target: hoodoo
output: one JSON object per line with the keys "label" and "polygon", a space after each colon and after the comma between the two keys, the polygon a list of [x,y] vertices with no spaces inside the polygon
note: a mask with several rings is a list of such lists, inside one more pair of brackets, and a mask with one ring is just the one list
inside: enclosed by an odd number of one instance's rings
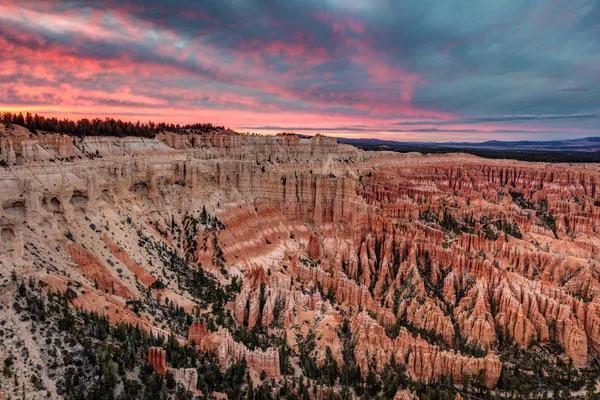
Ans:
{"label": "hoodoo", "polygon": [[[534,384],[542,392],[556,372],[568,367],[572,379],[584,379],[595,368],[600,347],[599,262],[600,203],[598,167],[591,165],[556,165],[484,159],[462,154],[429,156],[383,152],[365,152],[325,137],[303,138],[291,135],[265,137],[219,132],[204,135],[163,133],[153,138],[73,138],[62,135],[30,135],[17,129],[0,139],[4,167],[0,168],[0,247],[2,283],[3,343],[0,351],[6,365],[40,365],[35,380],[53,395],[63,396],[75,387],[69,364],[80,350],[101,358],[114,370],[131,371],[140,353],[157,376],[197,394],[233,390],[208,379],[214,368],[241,385],[283,385],[301,375],[311,387],[326,381],[333,390],[364,391],[364,385],[387,385],[390,378],[406,389],[392,390],[397,398],[412,398],[418,381],[464,394],[507,390],[507,377],[516,370],[528,371],[530,358],[544,365],[544,379]],[[1,381],[9,392],[16,389],[13,379]],[[65,348],[59,353],[45,344],[58,342]],[[21,375],[17,381],[35,385]],[[85,370],[78,379],[88,380]]]}

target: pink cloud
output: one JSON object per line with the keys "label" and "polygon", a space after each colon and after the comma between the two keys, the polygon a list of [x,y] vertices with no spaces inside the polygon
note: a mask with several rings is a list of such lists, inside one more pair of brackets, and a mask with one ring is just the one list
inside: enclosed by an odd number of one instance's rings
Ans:
{"label": "pink cloud", "polygon": [[344,35],[349,32],[360,34],[365,33],[367,29],[366,25],[361,21],[357,19],[347,15],[340,15],[327,12],[319,12],[314,15],[316,19],[326,24],[330,25],[334,33]]}
{"label": "pink cloud", "polygon": [[[347,17],[320,15],[318,20],[328,25],[339,40],[340,48],[335,51],[348,56],[348,62],[367,71],[365,90],[339,89],[327,92],[322,88],[338,79],[335,71],[328,73],[316,72],[313,68],[334,61],[337,55],[320,46],[315,46],[309,32],[298,30],[291,39],[251,40],[241,46],[230,48],[218,47],[201,38],[184,37],[163,25],[150,23],[133,17],[128,9],[115,9],[107,13],[96,10],[55,12],[48,5],[32,11],[8,3],[0,5],[0,21],[10,22],[0,29],[0,46],[4,50],[0,62],[0,77],[15,77],[13,82],[0,84],[0,107],[5,110],[18,110],[73,117],[115,116],[125,119],[158,120],[183,123],[205,121],[236,127],[250,125],[315,126],[319,125],[375,124],[396,118],[398,114],[434,118],[452,118],[448,113],[418,108],[412,102],[415,90],[426,78],[390,63],[373,49],[367,26],[360,21]],[[109,54],[87,51],[87,46],[99,42],[121,48],[129,44],[132,50]],[[289,68],[282,70],[272,69],[268,57],[281,57]],[[50,32],[73,38],[64,42],[46,40],[44,34]],[[300,85],[294,85],[299,78],[308,81]],[[138,58],[137,50],[149,53]],[[10,97],[10,104],[1,101]]]}

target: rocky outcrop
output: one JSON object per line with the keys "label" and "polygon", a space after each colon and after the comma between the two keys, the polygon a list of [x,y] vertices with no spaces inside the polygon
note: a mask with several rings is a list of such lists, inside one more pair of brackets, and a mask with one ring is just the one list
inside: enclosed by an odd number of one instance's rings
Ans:
{"label": "rocky outcrop", "polygon": [[187,391],[195,392],[198,380],[198,374],[196,369],[192,368],[171,368],[166,366],[166,351],[159,347],[150,347],[148,354],[148,362],[153,369],[161,376],[165,378],[169,373],[173,375],[175,382],[182,385]]}
{"label": "rocky outcrop", "polygon": [[[259,323],[264,327],[274,324],[289,327],[298,323],[297,312],[309,310],[324,312],[332,307],[323,301],[320,291],[309,295],[293,288],[291,277],[278,272],[267,276],[263,268],[259,267],[247,271],[244,279],[245,283],[235,302],[234,314],[238,322],[251,329]],[[262,295],[265,302],[261,311],[260,307],[260,301]]]}
{"label": "rocky outcrop", "polygon": [[148,354],[148,363],[152,366],[153,370],[163,377],[165,377],[167,372],[166,359],[166,352],[163,348],[157,347],[150,347]]}
{"label": "rocky outcrop", "polygon": [[37,161],[44,161],[69,159],[75,155],[75,151],[73,137],[53,134],[47,135],[33,135],[23,127],[16,126],[9,137],[0,137],[0,158],[6,161],[8,165],[13,165],[19,163]]}
{"label": "rocky outcrop", "polygon": [[103,236],[103,241],[108,247],[112,254],[130,270],[146,287],[150,287],[157,279],[149,273],[142,267],[131,258],[126,250],[122,248],[115,242],[110,238],[108,234],[104,233]]}
{"label": "rocky outcrop", "polygon": [[491,307],[488,298],[489,295],[486,284],[482,282],[478,282],[460,301],[454,313],[462,334],[470,342],[474,342],[487,349],[492,348],[496,342],[496,336],[494,318],[491,313]]}
{"label": "rocky outcrop", "polygon": [[231,363],[245,360],[248,367],[259,373],[265,372],[268,377],[275,377],[280,375],[279,362],[279,355],[276,349],[270,348],[265,351],[258,349],[250,351],[244,344],[235,342],[229,331],[220,328],[215,332],[209,332],[204,323],[196,322],[190,326],[188,336],[188,343],[196,346],[203,351],[211,352],[215,354],[223,368],[228,367]]}
{"label": "rocky outcrop", "polygon": [[494,301],[497,305],[496,323],[519,344],[526,346],[534,342],[546,342],[552,338],[564,346],[566,352],[572,359],[576,366],[587,366],[587,341],[584,327],[585,315],[585,309],[583,304],[568,296],[553,286],[542,284],[537,291],[525,282],[514,279],[509,282],[504,279],[495,290]]}
{"label": "rocky outcrop", "polygon": [[123,297],[132,297],[131,292],[117,279],[111,274],[98,258],[88,252],[80,246],[74,243],[70,243],[67,248],[69,253],[72,258],[78,265],[81,270],[88,279],[101,290]]}
{"label": "rocky outcrop", "polygon": [[392,340],[385,333],[384,329],[365,313],[360,313],[352,319],[352,325],[357,341],[355,355],[358,364],[365,373],[368,369],[370,360],[375,360],[378,369],[382,369],[392,355],[397,360],[395,361],[406,365],[409,372],[414,379],[431,380],[443,375],[452,377],[456,383],[460,383],[465,375],[475,376],[482,372],[485,386],[491,387],[495,386],[500,376],[502,366],[498,357],[491,352],[484,358],[467,357],[456,353],[440,350],[438,346],[432,345],[419,337],[415,338],[405,329],[401,329],[397,337]]}
{"label": "rocky outcrop", "polygon": [[177,368],[179,369],[171,368],[167,368],[167,373],[172,373],[174,378],[176,382],[182,385],[187,391],[195,392],[196,390],[198,379],[198,374],[196,369],[192,368]]}
{"label": "rocky outcrop", "polygon": [[[211,310],[177,275],[172,264],[187,259],[187,268],[203,268],[223,286],[241,281],[241,291],[233,290],[221,306],[236,329],[262,329],[288,340],[290,348],[297,350],[297,337],[316,333],[313,357],[322,366],[330,354],[341,367],[344,360],[339,325],[350,317],[357,362],[365,375],[372,363],[380,372],[392,356],[414,379],[431,380],[446,374],[459,384],[465,375],[482,375],[487,386],[494,387],[503,367],[494,352],[509,339],[522,347],[557,342],[578,368],[589,364],[588,347],[600,352],[600,245],[598,239],[600,219],[600,175],[595,167],[484,160],[466,155],[423,155],[364,152],[323,137],[309,139],[288,135],[265,137],[219,132],[202,135],[159,134],[155,139],[98,137],[79,139],[54,135],[0,137],[1,155],[11,162],[0,171],[0,261],[5,271],[41,272],[52,289],[64,292],[75,280],[82,285],[72,305],[109,316],[111,322],[137,323],[148,331],[165,334],[167,325],[146,309],[134,314],[132,300],[146,300],[154,306],[182,307],[197,320],[208,320]],[[215,354],[224,368],[243,359],[256,375],[279,376],[279,357],[276,349],[250,350],[222,326],[210,331],[199,321],[190,327],[187,340],[200,350]],[[203,208],[223,225],[202,224],[196,231],[185,230],[185,216],[197,218]],[[152,350],[148,360],[160,374],[170,371],[160,350]],[[471,357],[456,351],[467,343],[486,357]],[[178,381],[192,383],[190,373],[172,370]],[[159,278],[166,286],[153,285]]]}
{"label": "rocky outcrop", "polygon": [[226,134],[217,133],[202,135],[186,135],[166,133],[157,135],[157,139],[171,147],[178,150],[201,149],[203,153],[221,157],[242,160],[278,162],[296,162],[301,161],[318,162],[325,161],[332,156],[332,160],[340,161],[363,158],[360,152],[352,146],[336,144],[336,138],[321,136],[317,136],[310,138],[302,138],[292,134],[288,135],[284,134],[272,136],[244,135],[233,133]]}

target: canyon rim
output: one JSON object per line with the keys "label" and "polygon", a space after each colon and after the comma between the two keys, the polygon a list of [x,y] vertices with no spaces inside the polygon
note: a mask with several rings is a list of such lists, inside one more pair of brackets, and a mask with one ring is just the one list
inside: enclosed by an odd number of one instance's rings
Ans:
{"label": "canyon rim", "polygon": [[273,136],[246,135],[216,129],[206,133],[159,133],[153,138],[33,134],[24,127],[16,125],[1,130],[0,145],[5,166],[0,171],[1,285],[2,387],[10,397],[22,393],[31,398],[94,398],[110,391],[115,396],[233,397],[246,395],[327,397],[382,396],[409,398],[420,396],[489,397],[518,393],[525,384],[532,393],[572,394],[597,378],[600,345],[599,260],[600,199],[598,166],[490,160],[466,154],[425,155],[416,153],[366,152],[326,136],[305,137],[289,134]]}

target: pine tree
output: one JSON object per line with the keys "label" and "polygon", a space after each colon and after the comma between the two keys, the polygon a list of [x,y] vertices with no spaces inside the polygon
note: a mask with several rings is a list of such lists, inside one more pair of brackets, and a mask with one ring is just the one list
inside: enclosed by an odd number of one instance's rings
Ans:
{"label": "pine tree", "polygon": [[246,396],[246,400],[254,400],[254,392],[252,380],[250,376],[248,375],[247,374],[247,378],[248,386]]}
{"label": "pine tree", "polygon": [[206,225],[208,221],[208,214],[204,205],[203,204],[202,210],[200,216],[200,222],[202,225]]}
{"label": "pine tree", "polygon": [[592,372],[589,372],[586,378],[585,387],[585,388],[588,398],[588,399],[592,400],[596,398],[595,394],[596,390],[597,382],[597,375]]}

